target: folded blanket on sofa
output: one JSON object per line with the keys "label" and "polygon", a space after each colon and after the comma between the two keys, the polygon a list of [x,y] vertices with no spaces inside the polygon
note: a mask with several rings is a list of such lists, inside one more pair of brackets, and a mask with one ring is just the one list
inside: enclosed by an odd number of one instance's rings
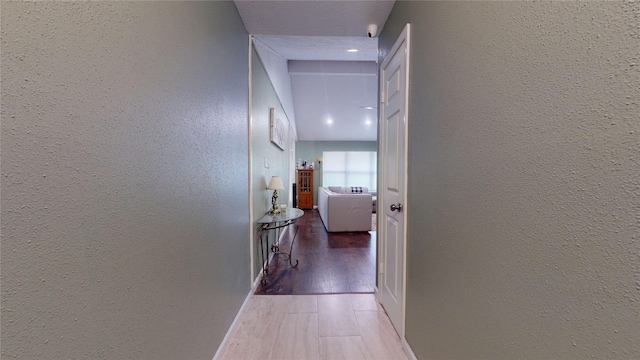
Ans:
{"label": "folded blanket on sofa", "polygon": [[335,193],[347,194],[354,193],[369,193],[369,191],[368,187],[357,187],[337,186],[328,186],[327,189]]}

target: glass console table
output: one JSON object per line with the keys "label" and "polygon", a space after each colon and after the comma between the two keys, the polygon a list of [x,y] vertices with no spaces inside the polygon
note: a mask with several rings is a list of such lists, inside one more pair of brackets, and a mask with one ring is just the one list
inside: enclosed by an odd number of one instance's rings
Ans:
{"label": "glass console table", "polygon": [[265,215],[257,221],[259,228],[259,234],[262,262],[262,276],[261,283],[262,285],[266,284],[268,273],[267,262],[269,250],[269,235],[270,231],[279,229],[294,225],[295,229],[290,247],[289,252],[280,252],[277,243],[280,234],[276,231],[276,240],[271,246],[271,251],[276,255],[280,254],[288,257],[289,262],[291,267],[297,267],[298,263],[297,259],[294,266],[292,259],[292,250],[298,230],[298,225],[294,221],[304,215],[304,211],[297,208],[289,208],[283,213],[275,214],[269,213]]}

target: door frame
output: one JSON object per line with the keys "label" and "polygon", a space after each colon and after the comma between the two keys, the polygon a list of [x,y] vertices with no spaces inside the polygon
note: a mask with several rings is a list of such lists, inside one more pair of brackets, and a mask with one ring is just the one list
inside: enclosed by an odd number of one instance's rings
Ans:
{"label": "door frame", "polygon": [[[410,24],[407,23],[379,68],[379,101],[380,105],[378,117],[379,119],[378,150],[379,156],[378,189],[384,189],[384,174],[386,170],[385,150],[386,144],[384,129],[382,125],[383,118],[382,109],[384,94],[383,77],[382,70],[388,58],[398,51],[398,48],[404,44],[406,57],[405,62],[406,69],[405,80],[405,100],[403,105],[405,113],[404,152],[404,185],[403,206],[402,211],[405,212],[403,226],[403,236],[402,240],[403,245],[402,268],[402,297],[401,310],[402,316],[400,329],[396,329],[401,340],[404,342],[406,318],[406,280],[407,270],[406,257],[407,253],[406,249],[407,239],[407,217],[409,206],[407,190],[408,186],[408,142],[409,110],[409,82],[410,78],[409,74],[410,54]],[[386,245],[386,231],[384,221],[379,221],[377,225],[377,237],[378,241],[377,248],[377,276],[376,297],[379,302],[381,275],[384,267],[381,256]],[[388,206],[383,190],[377,193],[379,209],[383,209],[383,206]]]}

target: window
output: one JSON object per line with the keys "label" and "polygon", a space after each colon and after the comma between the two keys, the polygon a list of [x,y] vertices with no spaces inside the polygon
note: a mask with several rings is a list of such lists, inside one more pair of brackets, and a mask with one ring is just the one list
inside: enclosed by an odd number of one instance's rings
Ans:
{"label": "window", "polygon": [[368,187],[370,192],[376,191],[377,185],[377,152],[357,151],[346,152],[342,151],[325,151],[323,154],[323,164],[322,182],[323,186],[357,186]]}

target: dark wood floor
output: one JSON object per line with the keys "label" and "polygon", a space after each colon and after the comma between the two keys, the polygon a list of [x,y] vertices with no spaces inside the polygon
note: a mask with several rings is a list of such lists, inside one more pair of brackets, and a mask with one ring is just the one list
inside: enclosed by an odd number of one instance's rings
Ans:
{"label": "dark wood floor", "polygon": [[[293,263],[297,258],[300,262],[296,268],[290,266],[286,256],[280,255],[275,255],[269,265],[269,274],[266,285],[260,285],[254,294],[263,295],[319,294],[350,293],[373,293],[375,285],[376,232],[336,233],[327,233],[317,210],[305,210],[305,215],[296,221],[299,227],[293,250]],[[289,231],[281,241],[280,248],[288,251],[293,231]]]}

